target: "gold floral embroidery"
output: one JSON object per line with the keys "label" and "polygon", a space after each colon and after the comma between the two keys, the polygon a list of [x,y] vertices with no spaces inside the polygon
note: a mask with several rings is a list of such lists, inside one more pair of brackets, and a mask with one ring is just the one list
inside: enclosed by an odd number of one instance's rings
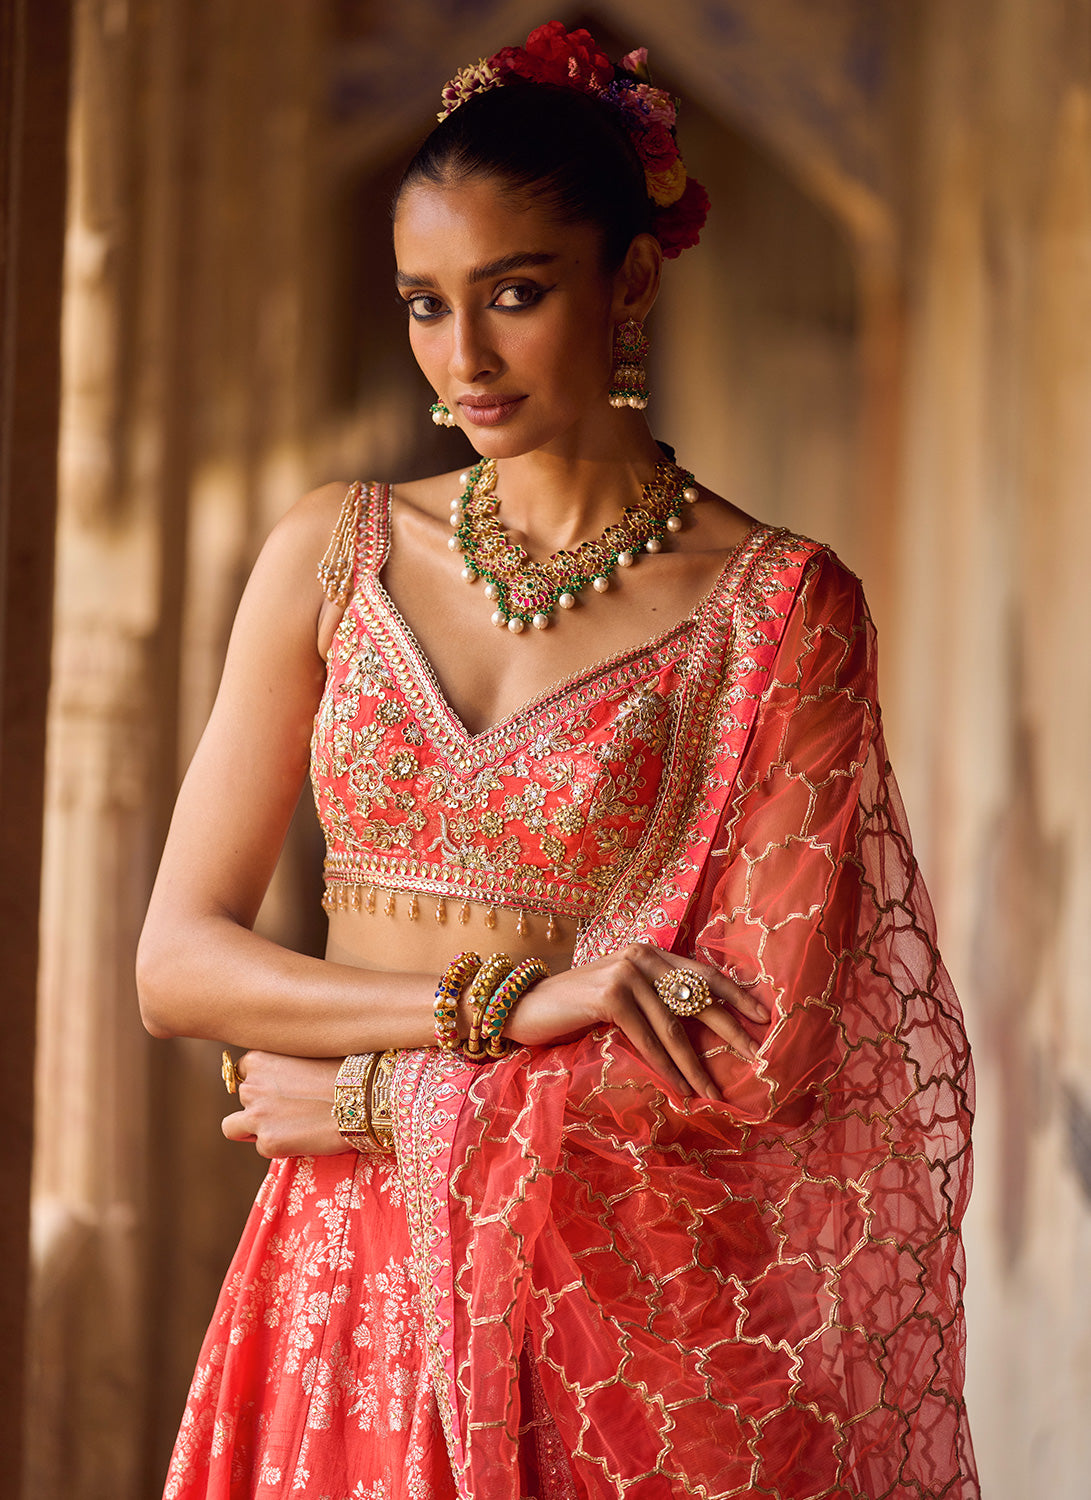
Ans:
{"label": "gold floral embroidery", "polygon": [[418,760],[416,755],[408,749],[394,751],[387,763],[387,768],[391,777],[398,780],[407,779],[416,774],[418,767]]}
{"label": "gold floral embroidery", "polygon": [[571,836],[580,832],[584,825],[584,816],[582,810],[571,804],[558,807],[554,815],[554,822],[556,826],[563,835]]}
{"label": "gold floral embroidery", "polygon": [[559,866],[563,863],[566,853],[566,847],[563,841],[549,834],[545,834],[541,839],[541,847],[543,852],[554,866]]}
{"label": "gold floral embroidery", "polygon": [[667,743],[671,727],[671,702],[651,687],[644,687],[627,699],[622,705],[617,715],[615,735],[620,745],[623,740],[642,740],[653,750],[662,750]]}

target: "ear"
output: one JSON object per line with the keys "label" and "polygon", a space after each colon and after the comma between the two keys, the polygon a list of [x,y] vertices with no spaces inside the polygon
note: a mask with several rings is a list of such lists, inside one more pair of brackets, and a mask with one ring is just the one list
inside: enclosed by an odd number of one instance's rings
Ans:
{"label": "ear", "polygon": [[651,309],[658,293],[663,256],[659,240],[650,233],[641,233],[633,239],[624,261],[615,276],[612,312],[615,323],[632,319],[639,322],[644,321]]}

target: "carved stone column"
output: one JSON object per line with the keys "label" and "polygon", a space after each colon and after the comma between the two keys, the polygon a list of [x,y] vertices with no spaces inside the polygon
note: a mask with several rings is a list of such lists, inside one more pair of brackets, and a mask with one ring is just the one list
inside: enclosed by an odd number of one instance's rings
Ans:
{"label": "carved stone column", "polygon": [[33,1364],[26,1495],[34,1500],[132,1500],[158,1491],[189,1368],[260,1163],[221,1140],[217,1050],[212,1044],[153,1044],[139,1023],[132,972],[135,944],[180,771],[210,702],[236,597],[260,535],[303,483],[307,463],[298,414],[306,408],[305,357],[311,99],[322,75],[312,59],[323,8],[290,0],[271,26],[263,0],[81,0],[77,13],[65,299],[58,578],[45,831],[34,1216]]}
{"label": "carved stone column", "polygon": [[141,43],[136,9],[114,0],[85,0],[77,9],[64,325],[64,369],[53,687],[51,692],[43,889],[37,1120],[34,1192],[33,1410],[28,1436],[27,1495],[120,1496],[135,1495],[140,1464],[145,1286],[140,1263],[146,1192],[146,1043],[135,1012],[131,960],[154,827],[153,639],[159,607],[157,506],[134,496],[132,417],[139,329],[141,223],[139,101]]}
{"label": "carved stone column", "polygon": [[59,415],[61,274],[64,229],[71,14],[66,0],[0,0],[0,535],[0,939],[4,1039],[0,1051],[0,1345],[0,1445],[3,1493],[14,1494],[19,1485],[28,1394],[25,1372],[29,1262],[30,1192],[46,705],[52,613],[53,531],[57,494],[55,458]]}

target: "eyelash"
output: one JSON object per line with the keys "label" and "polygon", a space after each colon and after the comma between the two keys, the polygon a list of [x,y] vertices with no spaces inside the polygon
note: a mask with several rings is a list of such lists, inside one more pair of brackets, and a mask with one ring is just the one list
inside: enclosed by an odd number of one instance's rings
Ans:
{"label": "eyelash", "polygon": [[[501,312],[520,312],[536,306],[552,288],[543,288],[532,283],[516,282],[499,287],[490,306]],[[410,297],[402,299],[412,319],[419,323],[429,323],[436,320],[443,315],[441,311],[426,313],[418,313],[413,304],[421,302],[437,302],[441,300],[426,293],[418,293]],[[498,298],[511,291],[527,292],[531,294],[526,300],[506,306],[498,306]]]}

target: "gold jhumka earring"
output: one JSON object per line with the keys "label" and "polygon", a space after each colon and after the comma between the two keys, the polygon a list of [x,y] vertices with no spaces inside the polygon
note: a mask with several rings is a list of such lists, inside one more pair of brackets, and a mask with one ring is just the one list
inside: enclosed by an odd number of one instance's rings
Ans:
{"label": "gold jhumka earring", "polygon": [[617,408],[629,407],[639,409],[646,408],[649,396],[646,371],[643,364],[651,347],[640,322],[630,319],[616,327],[614,335],[612,384],[609,395],[610,406]]}
{"label": "gold jhumka earring", "polygon": [[456,419],[443,401],[436,401],[429,409],[433,422],[437,425],[448,427],[456,426]]}

